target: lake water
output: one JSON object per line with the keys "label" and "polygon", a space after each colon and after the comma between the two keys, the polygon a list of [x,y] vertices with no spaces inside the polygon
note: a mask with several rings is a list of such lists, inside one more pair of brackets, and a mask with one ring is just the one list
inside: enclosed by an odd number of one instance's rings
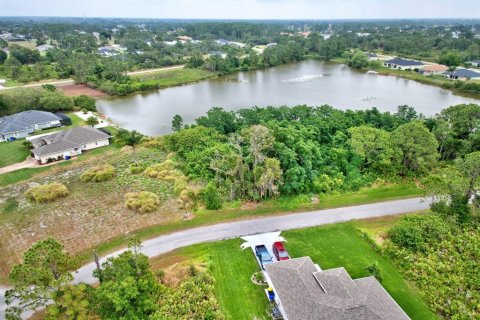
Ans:
{"label": "lake water", "polygon": [[130,130],[134,129],[151,136],[159,135],[171,132],[171,120],[175,114],[181,115],[185,123],[190,123],[216,105],[230,111],[255,106],[278,106],[285,105],[292,106],[302,104],[314,106],[328,104],[340,109],[363,109],[375,107],[383,111],[396,112],[397,106],[405,104],[416,108],[417,112],[432,116],[448,106],[463,103],[480,103],[480,100],[459,96],[440,88],[393,76],[372,75],[357,71],[344,65],[310,60],[257,71],[242,72],[224,77],[203,81],[199,83],[164,89],[149,93],[135,95],[124,98],[111,98],[99,100],[97,104],[99,111],[123,127]]}

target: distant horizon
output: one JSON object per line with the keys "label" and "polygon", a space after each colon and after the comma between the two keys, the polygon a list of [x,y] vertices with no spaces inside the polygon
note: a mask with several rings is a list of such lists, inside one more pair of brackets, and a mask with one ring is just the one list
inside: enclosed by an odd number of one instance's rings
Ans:
{"label": "distant horizon", "polygon": [[193,0],[116,0],[113,6],[111,1],[103,0],[85,0],[81,1],[61,0],[18,0],[12,1],[0,0],[3,17],[47,17],[70,18],[107,18],[130,19],[153,19],[246,20],[365,20],[380,19],[384,20],[429,19],[480,19],[480,3],[476,0],[444,0],[440,1],[422,0],[404,0],[400,2],[385,0],[273,0],[204,0],[200,2]]}
{"label": "distant horizon", "polygon": [[4,16],[0,15],[0,19],[5,18],[26,18],[30,19],[39,18],[72,19],[109,19],[132,20],[138,19],[139,20],[174,20],[197,21],[311,21],[315,22],[316,21],[423,21],[428,20],[432,21],[439,20],[476,20],[480,21],[480,18],[464,17],[443,17],[439,18],[431,17],[420,17],[410,18],[406,17],[394,18],[320,18],[316,19],[310,18],[289,18],[291,19],[283,18],[229,18],[181,18],[183,17],[175,18],[166,18],[160,17],[156,18],[152,17],[138,17],[116,16],[52,16],[44,15],[46,16],[32,15],[14,15]]}

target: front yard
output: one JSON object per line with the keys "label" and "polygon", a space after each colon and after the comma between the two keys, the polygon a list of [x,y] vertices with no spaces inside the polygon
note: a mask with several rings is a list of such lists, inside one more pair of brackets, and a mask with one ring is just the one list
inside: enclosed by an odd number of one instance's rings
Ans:
{"label": "front yard", "polygon": [[[373,262],[378,261],[383,277],[382,284],[397,302],[413,320],[439,319],[436,315],[430,311],[417,292],[409,283],[405,281],[395,267],[372,246],[370,241],[362,234],[359,228],[367,228],[378,231],[378,219],[374,219],[289,231],[281,234],[287,239],[286,247],[292,257],[310,256],[314,262],[318,263],[322,269],[327,269],[344,266],[353,278],[369,276],[365,268]],[[241,250],[240,245],[243,241],[239,239],[196,245],[177,250],[171,253],[152,259],[153,268],[161,269],[180,261],[184,262],[204,260],[210,268],[216,280],[216,296],[227,319],[249,320],[255,317],[259,319],[266,319],[267,302],[263,287],[255,285],[249,279],[259,268],[250,249]],[[397,221],[397,216],[381,220],[382,231]]]}

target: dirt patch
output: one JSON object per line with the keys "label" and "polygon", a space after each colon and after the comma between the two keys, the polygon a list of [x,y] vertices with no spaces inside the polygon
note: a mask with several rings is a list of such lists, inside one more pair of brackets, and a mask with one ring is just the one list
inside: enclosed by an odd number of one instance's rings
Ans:
{"label": "dirt patch", "polygon": [[62,91],[65,95],[74,97],[82,95],[86,95],[92,97],[103,97],[107,96],[107,94],[98,90],[89,87],[85,85],[75,84],[71,85],[58,86],[58,90]]}
{"label": "dirt patch", "polygon": [[257,208],[259,204],[259,203],[252,201],[247,201],[249,202],[245,202],[241,205],[241,209],[244,210],[253,210]]}

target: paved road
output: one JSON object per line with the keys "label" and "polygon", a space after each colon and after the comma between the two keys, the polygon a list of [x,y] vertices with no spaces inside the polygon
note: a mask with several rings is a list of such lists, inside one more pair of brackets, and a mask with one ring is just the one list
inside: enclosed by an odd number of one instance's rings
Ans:
{"label": "paved road", "polygon": [[[264,217],[223,223],[190,229],[159,236],[143,242],[142,253],[150,257],[157,256],[179,248],[199,243],[232,238],[260,233],[303,228],[352,220],[409,213],[429,208],[429,202],[418,198],[383,202],[356,206],[322,210],[284,215]],[[80,268],[74,275],[74,283],[83,282],[93,284],[97,280],[91,275],[95,267],[93,262]],[[101,259],[101,263],[109,257],[118,255],[125,250],[120,250]],[[3,301],[0,301],[0,312],[5,308]],[[1,312],[0,319],[2,318],[3,312]]]}
{"label": "paved road", "polygon": [[[13,89],[20,88],[39,87],[45,84],[49,84],[57,86],[70,85],[75,83],[75,81],[71,79],[66,79],[62,80],[56,80],[39,83],[34,83],[28,84],[9,87],[1,87],[0,85],[0,90],[8,90]],[[137,71],[127,72],[127,75],[136,75],[147,74],[161,71],[165,71],[184,68],[185,65],[175,65],[177,66],[166,67],[153,69],[149,69],[141,70]]]}

